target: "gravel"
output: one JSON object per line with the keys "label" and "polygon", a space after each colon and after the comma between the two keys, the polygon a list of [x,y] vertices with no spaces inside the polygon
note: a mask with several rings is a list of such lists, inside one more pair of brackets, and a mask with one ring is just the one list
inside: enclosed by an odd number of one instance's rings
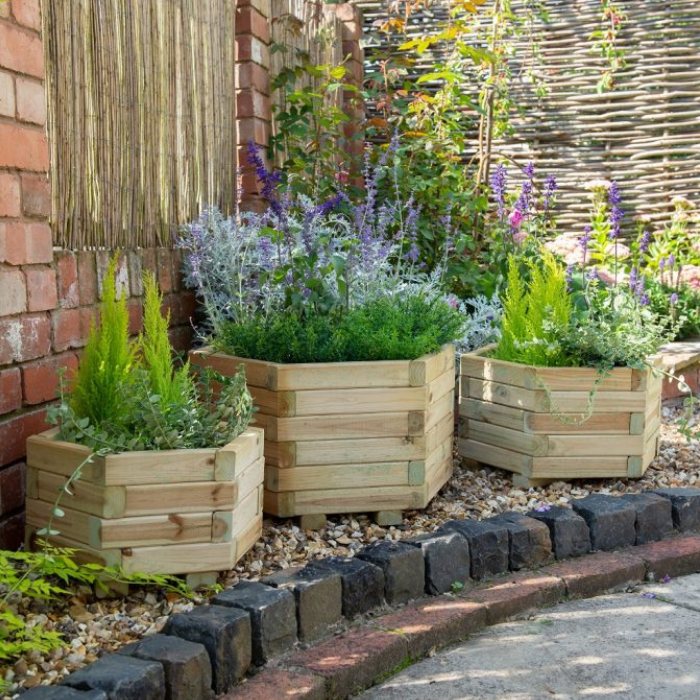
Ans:
{"label": "gravel", "polygon": [[[318,532],[300,530],[294,520],[266,520],[262,537],[234,570],[223,575],[220,581],[227,588],[242,579],[255,580],[281,569],[303,564],[310,559],[334,555],[350,556],[367,544],[381,540],[399,540],[434,531],[445,521],[456,518],[484,518],[511,510],[524,512],[545,504],[566,505],[573,499],[596,493],[619,495],[667,487],[700,486],[700,444],[696,441],[690,443],[678,433],[674,424],[681,412],[678,406],[664,405],[660,454],[640,480],[606,479],[555,483],[529,490],[514,488],[508,472],[492,468],[467,469],[456,463],[454,476],[424,511],[405,512],[403,524],[395,527],[379,527],[366,516],[330,516],[326,529]],[[46,655],[33,651],[0,672],[12,689],[2,700],[18,697],[19,690],[58,682],[68,673],[83,667],[104,653],[161,630],[170,614],[188,610],[205,601],[202,596],[189,601],[172,593],[137,589],[126,598],[96,599],[89,590],[78,591],[69,600],[47,604],[23,600],[18,606],[28,625],[43,625],[64,635],[68,646]],[[694,422],[700,425],[700,413],[696,410]]]}

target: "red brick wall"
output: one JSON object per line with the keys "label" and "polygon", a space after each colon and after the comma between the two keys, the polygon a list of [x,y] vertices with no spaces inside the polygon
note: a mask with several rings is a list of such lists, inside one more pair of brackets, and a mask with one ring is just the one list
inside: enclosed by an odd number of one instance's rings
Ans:
{"label": "red brick wall", "polygon": [[[109,252],[72,252],[54,249],[49,221],[50,195],[48,176],[49,153],[45,128],[46,108],[43,83],[44,71],[38,0],[14,0],[0,3],[0,547],[16,548],[23,540],[24,472],[25,441],[28,436],[45,429],[45,405],[55,397],[58,367],[75,367],[98,302],[102,277],[109,258]],[[173,342],[183,351],[191,344],[190,316],[194,313],[194,294],[181,290],[179,253],[165,249],[124,252],[119,261],[119,277],[129,296],[132,332],[141,328],[141,270],[154,270],[171,316]]]}

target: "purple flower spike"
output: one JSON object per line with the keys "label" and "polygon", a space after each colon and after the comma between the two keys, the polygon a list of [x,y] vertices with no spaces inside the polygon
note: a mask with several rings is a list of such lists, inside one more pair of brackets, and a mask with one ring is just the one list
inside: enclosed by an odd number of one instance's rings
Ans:
{"label": "purple flower spike", "polygon": [[610,185],[608,196],[608,200],[611,208],[609,220],[610,226],[610,232],[609,236],[611,240],[616,240],[620,234],[621,223],[624,213],[620,207],[621,197],[617,183],[613,180]]}
{"label": "purple flower spike", "polygon": [[584,234],[579,240],[579,244],[583,251],[586,252],[588,248],[588,244],[590,241],[592,236],[591,233],[591,227],[587,225],[584,229]]}
{"label": "purple flower spike", "polygon": [[673,269],[675,265],[675,256],[674,254],[670,254],[668,258],[667,265],[668,269]]}
{"label": "purple flower spike", "polygon": [[530,160],[527,165],[523,168],[523,172],[524,174],[529,180],[533,180],[534,176],[534,163]]}
{"label": "purple flower spike", "polygon": [[661,583],[665,583],[663,584],[669,583],[672,579],[672,577],[670,575],[666,574],[660,579]]}
{"label": "purple flower spike", "polygon": [[674,292],[670,297],[669,300],[670,304],[675,306],[678,302],[679,298],[677,293]]}
{"label": "purple flower spike", "polygon": [[555,193],[558,188],[558,184],[554,175],[549,175],[546,179],[544,185],[544,208],[546,213],[549,209],[551,204],[551,200]]}
{"label": "purple flower spike", "polygon": [[639,246],[639,250],[640,254],[644,254],[648,252],[649,247],[651,238],[651,233],[646,229],[641,235],[638,242]]}
{"label": "purple flower spike", "polygon": [[506,208],[505,203],[505,199],[507,187],[507,169],[503,164],[499,164],[491,178],[490,184],[493,195],[497,204],[497,210],[500,221],[503,222],[505,215]]}

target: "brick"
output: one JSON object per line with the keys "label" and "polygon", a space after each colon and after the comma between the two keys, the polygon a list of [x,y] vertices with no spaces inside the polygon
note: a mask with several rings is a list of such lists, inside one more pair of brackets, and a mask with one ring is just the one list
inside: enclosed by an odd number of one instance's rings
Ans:
{"label": "brick", "polygon": [[9,516],[0,522],[0,549],[16,550],[20,548],[24,541],[25,521],[24,511]]}
{"label": "brick", "polygon": [[310,566],[283,570],[265,578],[262,583],[289,591],[294,595],[296,606],[297,632],[299,639],[306,642],[314,640],[328,633],[330,627],[338,623],[342,618],[342,582],[339,574],[331,571],[314,570]]}
{"label": "brick", "polygon": [[7,68],[16,72],[30,75],[40,78],[44,78],[44,62],[42,42],[37,35],[7,23],[1,23],[0,28],[0,66]]}
{"label": "brick", "polygon": [[49,354],[51,347],[51,338],[49,318],[45,313],[8,318],[0,318],[0,364],[8,364],[12,362],[22,362],[38,358]]}
{"label": "brick", "polygon": [[226,692],[245,675],[251,663],[252,653],[251,635],[252,631],[250,616],[247,612],[236,608],[227,608],[216,605],[198,606],[187,613],[180,613],[173,615],[167,620],[163,633],[173,635],[203,645],[208,652],[212,668],[212,687],[217,694]]}
{"label": "brick", "polygon": [[700,536],[690,535],[636,547],[634,553],[644,561],[647,569],[647,579],[659,580],[666,576],[676,577],[693,573],[700,571]]}
{"label": "brick", "polygon": [[0,414],[4,414],[16,410],[21,406],[22,400],[21,377],[20,371],[18,367],[13,367],[0,371]]}
{"label": "brick", "polygon": [[21,270],[10,268],[0,268],[0,289],[2,292],[0,295],[0,316],[7,316],[24,312],[27,308],[27,292],[25,280]]}
{"label": "brick", "polygon": [[219,698],[219,700],[279,700],[283,698],[289,698],[295,700],[326,700],[325,683],[324,679],[306,672],[285,670],[272,666],[268,666],[258,674],[244,683],[236,687],[229,693]]}
{"label": "brick", "polygon": [[592,549],[597,550],[610,550],[634,544],[636,536],[635,527],[636,513],[631,504],[613,496],[602,494],[593,494],[584,498],[574,499],[571,503],[573,510],[583,517],[589,527]]}
{"label": "brick", "polygon": [[384,574],[384,597],[389,605],[402,604],[422,596],[425,585],[425,566],[422,552],[408,543],[398,542],[381,541],[363,548],[358,554],[358,558],[367,561],[381,568]]}
{"label": "brick", "polygon": [[513,572],[525,568],[533,568],[541,564],[550,558],[552,553],[551,541],[548,527],[543,523],[518,512],[508,512],[488,519],[487,522],[503,525],[508,532],[509,542],[509,567]]}
{"label": "brick", "polygon": [[270,134],[270,126],[269,122],[256,118],[251,118],[247,119],[243,119],[239,121],[238,139],[238,144],[249,144],[252,139],[257,144],[263,145],[268,142]]}
{"label": "brick", "polygon": [[4,2],[0,2],[0,18],[9,18],[11,13],[11,3],[6,1],[2,1]]}
{"label": "brick", "polygon": [[427,534],[406,540],[408,544],[420,548],[424,559],[425,569],[425,592],[430,595],[439,595],[450,591],[454,583],[464,584],[470,578],[470,558],[468,541],[456,532],[439,535]]}
{"label": "brick", "polygon": [[589,528],[585,520],[571,509],[557,506],[545,506],[541,511],[536,510],[529,512],[528,516],[545,523],[549,528],[553,551],[557,559],[564,559],[574,556],[580,556],[589,552],[591,548]]}
{"label": "brick", "polygon": [[236,35],[251,34],[257,37],[267,45],[270,41],[270,26],[268,20],[256,9],[249,6],[243,7],[237,6],[236,11]]}
{"label": "brick", "polygon": [[61,251],[55,254],[57,278],[58,305],[63,308],[73,308],[79,305],[80,301],[77,260],[75,253],[67,251]]}
{"label": "brick", "polygon": [[438,532],[442,534],[446,532],[456,532],[467,540],[470,548],[471,570],[471,577],[477,580],[508,571],[509,558],[509,542],[507,530],[502,526],[483,521],[469,520],[449,520],[439,528]]}
{"label": "brick", "polygon": [[129,333],[133,335],[139,333],[143,330],[143,308],[141,299],[129,299],[127,303],[127,309],[129,321],[128,326]]}
{"label": "brick", "polygon": [[24,507],[25,497],[26,465],[23,461],[0,470],[0,513],[9,513]]}
{"label": "brick", "polygon": [[132,250],[127,251],[127,261],[130,285],[130,292],[131,296],[140,297],[143,293],[143,275],[142,256],[140,251]]}
{"label": "brick", "polygon": [[30,312],[37,311],[43,311],[56,308],[57,304],[56,272],[50,267],[42,267],[40,268],[25,268],[25,272],[27,293],[27,307]]}
{"label": "brick", "polygon": [[240,36],[236,35],[235,54],[236,61],[244,62],[245,61],[251,61],[269,70],[270,62],[270,52],[268,46],[258,38],[252,35],[246,35]]}
{"label": "brick", "polygon": [[576,597],[588,597],[623,588],[643,580],[646,573],[646,565],[642,558],[634,551],[608,553],[600,552],[581,558],[555,564],[545,570],[548,575],[561,578],[566,586],[568,596]]}
{"label": "brick", "polygon": [[29,122],[34,124],[43,125],[46,123],[46,102],[43,83],[38,81],[18,77],[15,83],[17,115],[20,121]]}
{"label": "brick", "polygon": [[[15,117],[16,105],[14,85],[14,79],[12,75],[4,71],[0,71],[0,116]],[[4,6],[0,1],[0,9]]]}
{"label": "brick", "polygon": [[47,138],[45,132],[37,127],[10,123],[0,123],[0,143],[4,144],[0,152],[0,167],[9,167],[38,172],[47,172],[49,165],[49,154]]}
{"label": "brick", "polygon": [[107,693],[110,700],[165,700],[164,673],[162,666],[158,663],[109,653],[81,669],[70,674],[63,680],[63,684],[79,690],[99,689]]}
{"label": "brick", "polygon": [[[129,295],[129,282],[128,261],[125,254],[121,253],[116,260],[115,271],[115,279],[117,298],[121,298],[122,294]],[[96,253],[96,266],[98,293],[100,300],[102,297],[102,293],[104,278],[109,268],[110,262],[114,256],[113,252],[101,250]]]}
{"label": "brick", "polygon": [[[237,108],[237,115],[239,119],[243,119],[253,117],[257,117],[263,119],[269,114],[269,98],[258,91],[245,89],[237,92],[236,100]],[[240,162],[246,163],[244,152],[243,158]]]}
{"label": "brick", "polygon": [[60,368],[66,368],[68,378],[78,367],[78,357],[73,353],[68,353],[64,355],[55,356],[36,362],[27,364],[22,367],[22,381],[24,400],[27,405],[35,405],[56,399],[59,385],[59,372]]}
{"label": "brick", "polygon": [[665,400],[688,396],[688,389],[696,396],[700,395],[700,374],[697,369],[697,365],[691,367],[687,367],[677,373],[682,376],[687,387],[679,385],[679,382],[675,379],[670,381],[664,377],[662,392],[662,399]]}
{"label": "brick", "polygon": [[26,440],[30,436],[44,431],[51,427],[45,423],[46,410],[36,410],[15,415],[0,423],[0,466],[8,465],[25,457],[26,451]]}
{"label": "brick", "polygon": [[564,597],[566,590],[564,582],[559,577],[527,571],[513,574],[501,580],[487,588],[470,591],[464,595],[468,600],[483,604],[486,609],[487,621],[488,625],[500,623],[504,620],[537,608],[555,605]]}
{"label": "brick", "polygon": [[82,305],[89,305],[94,304],[97,300],[97,276],[95,254],[91,252],[79,252],[77,255],[77,262],[79,293],[79,303]]}
{"label": "brick", "polygon": [[53,255],[51,229],[47,224],[35,222],[0,222],[0,262],[5,262],[15,265],[35,264],[52,262]]}
{"label": "brick", "polygon": [[250,616],[252,626],[253,664],[263,665],[273,657],[288,651],[296,641],[296,607],[294,595],[287,590],[270,587],[258,582],[241,581],[235,587],[218,594],[213,600],[213,604],[236,608],[246,611]]}
{"label": "brick", "polygon": [[344,23],[358,20],[360,16],[359,11],[349,2],[347,3],[340,3],[335,6],[335,12],[337,19]]}
{"label": "brick", "polygon": [[51,206],[50,185],[47,175],[31,175],[23,174],[21,183],[22,195],[22,207],[23,213],[27,216],[43,217],[48,218],[51,212]]}
{"label": "brick", "polygon": [[165,675],[165,688],[167,700],[211,700],[213,694],[211,689],[212,677],[210,659],[203,645],[187,641],[178,637],[160,634],[155,634],[121,648],[118,653],[126,656],[160,663],[163,667]]}
{"label": "brick", "polygon": [[328,697],[346,697],[372,684],[378,677],[391,671],[405,661],[408,656],[408,642],[402,635],[366,627],[356,628],[289,658],[286,662],[289,666],[299,668],[326,678]]}
{"label": "brick", "polygon": [[188,325],[169,329],[168,335],[174,351],[183,353],[187,353],[192,346],[194,332],[192,327]]}
{"label": "brick", "polygon": [[0,217],[19,217],[21,213],[20,190],[20,179],[13,173],[0,172]]}
{"label": "brick", "polygon": [[236,85],[245,86],[246,88],[255,90],[267,96],[270,94],[270,80],[269,71],[258,65],[252,62],[245,62],[236,65],[235,69],[236,73]]}
{"label": "brick", "polygon": [[158,271],[157,276],[160,290],[164,295],[173,291],[172,257],[170,250],[165,248],[159,248],[156,250],[157,268]]}
{"label": "brick", "polygon": [[257,10],[263,17],[267,18],[271,16],[271,0],[239,0],[236,7],[251,7]]}
{"label": "brick", "polygon": [[81,322],[81,312],[77,309],[57,309],[51,313],[52,343],[54,351],[60,352],[70,348],[82,347],[85,343],[85,336],[83,333],[83,325]]}
{"label": "brick", "polygon": [[12,0],[12,11],[15,18],[18,22],[26,27],[39,31],[41,30],[41,17],[39,0]]}
{"label": "brick", "polygon": [[198,302],[195,293],[192,291],[182,291],[179,295],[179,316],[178,321],[183,324],[191,324],[193,319],[196,314],[198,307]]}

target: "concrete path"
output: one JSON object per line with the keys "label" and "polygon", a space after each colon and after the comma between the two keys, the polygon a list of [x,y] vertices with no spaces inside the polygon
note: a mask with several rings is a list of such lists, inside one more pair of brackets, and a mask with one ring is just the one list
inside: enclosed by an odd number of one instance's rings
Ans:
{"label": "concrete path", "polygon": [[616,594],[563,604],[534,615],[531,619],[501,624],[488,629],[460,645],[440,652],[412,666],[359,696],[360,700],[568,700],[580,699],[698,700],[700,696],[700,578],[700,574],[638,588],[638,592]]}

